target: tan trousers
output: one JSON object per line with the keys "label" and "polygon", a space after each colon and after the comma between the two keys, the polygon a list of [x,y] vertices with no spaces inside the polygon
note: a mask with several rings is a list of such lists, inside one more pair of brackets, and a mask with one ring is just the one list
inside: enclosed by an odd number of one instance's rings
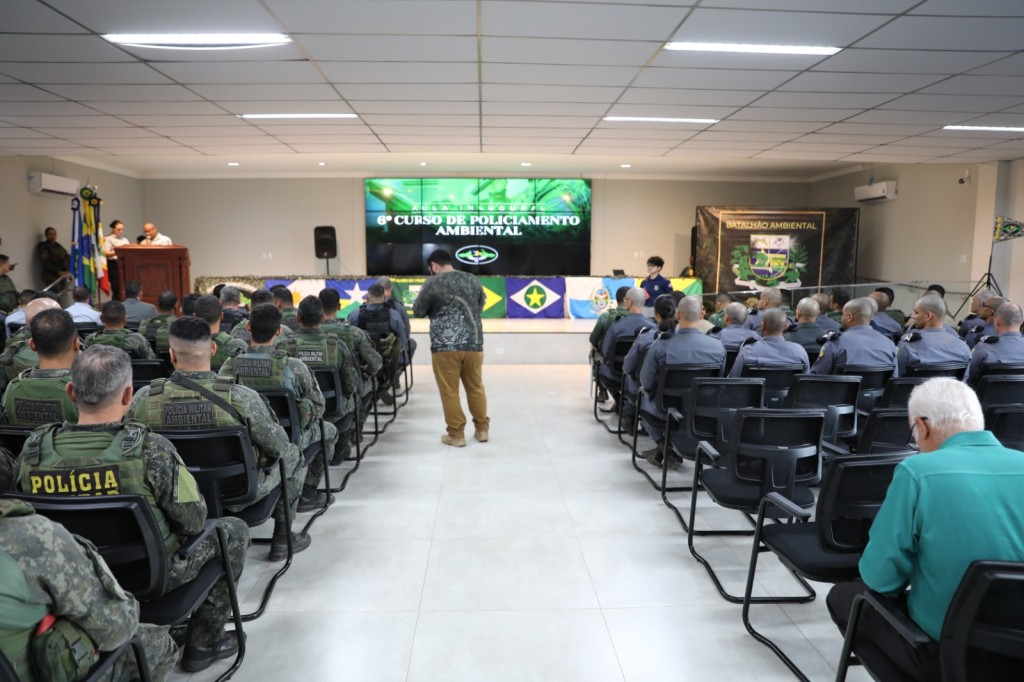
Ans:
{"label": "tan trousers", "polygon": [[448,435],[452,437],[463,438],[467,421],[461,405],[459,388],[460,380],[465,387],[470,412],[476,429],[485,431],[489,429],[489,419],[487,415],[487,402],[482,377],[483,352],[466,351],[450,351],[432,353],[432,364],[442,403]]}

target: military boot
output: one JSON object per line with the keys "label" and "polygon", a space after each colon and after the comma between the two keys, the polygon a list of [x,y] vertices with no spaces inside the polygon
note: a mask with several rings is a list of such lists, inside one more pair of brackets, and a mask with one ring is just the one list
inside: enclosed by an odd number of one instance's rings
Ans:
{"label": "military boot", "polygon": [[304,485],[302,491],[297,510],[300,513],[314,511],[320,509],[334,501],[333,495],[319,491],[316,485]]}
{"label": "military boot", "polygon": [[[286,558],[288,549],[287,544],[287,539],[289,531],[282,522],[275,521],[275,525],[269,557],[269,561],[279,561]],[[291,533],[293,550],[293,555],[305,550],[311,543],[311,536],[307,533]]]}

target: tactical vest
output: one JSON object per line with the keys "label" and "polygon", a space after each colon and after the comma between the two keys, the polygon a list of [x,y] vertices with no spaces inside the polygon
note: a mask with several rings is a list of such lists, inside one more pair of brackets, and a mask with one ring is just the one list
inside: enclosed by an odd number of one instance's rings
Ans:
{"label": "tactical vest", "polygon": [[159,507],[151,489],[146,485],[144,451],[145,440],[150,428],[144,424],[129,419],[110,442],[98,450],[99,445],[109,435],[101,432],[79,431],[63,439],[60,452],[54,448],[55,433],[62,425],[50,424],[33,431],[25,443],[21,458],[19,485],[22,491],[33,494],[56,495],[67,497],[136,494],[143,496],[153,511],[168,557],[172,555],[180,543]]}
{"label": "tactical vest", "polygon": [[3,398],[3,407],[9,424],[21,426],[36,426],[54,422],[61,423],[65,421],[78,422],[78,407],[67,395],[65,388],[70,381],[70,373],[58,377],[34,378],[30,376],[31,370],[26,370],[8,385]]}
{"label": "tactical vest", "polygon": [[286,388],[297,395],[297,390],[294,371],[288,365],[288,355],[284,351],[276,349],[270,352],[262,351],[248,351],[232,358],[227,372],[236,378],[237,382],[254,390]]}
{"label": "tactical vest", "polygon": [[391,334],[390,325],[390,309],[384,306],[380,306],[372,310],[368,308],[367,304],[360,305],[359,315],[357,321],[357,326],[365,331],[372,337],[379,339]]}
{"label": "tactical vest", "polygon": [[[242,425],[229,413],[199,393],[167,379],[156,379],[150,385],[149,393],[141,406],[146,424],[155,430],[166,429],[199,429]],[[236,405],[231,399],[231,383],[226,379],[217,378],[210,384],[205,379],[192,379],[210,390],[237,409]]]}
{"label": "tactical vest", "polygon": [[174,318],[171,316],[158,315],[158,316],[145,321],[145,331],[140,331],[149,343],[155,352],[166,351],[169,349],[169,327]]}
{"label": "tactical vest", "polygon": [[6,377],[7,381],[12,381],[21,374],[24,370],[38,367],[38,354],[29,347],[27,336],[14,342],[9,342],[0,359],[0,364]]}
{"label": "tactical vest", "polygon": [[103,331],[93,334],[87,341],[87,346],[100,345],[109,345],[126,350],[126,338],[131,331],[123,328],[110,332]]}
{"label": "tactical vest", "polygon": [[296,358],[310,366],[322,366],[341,367],[343,362],[342,356],[338,346],[340,342],[336,335],[320,333],[314,338],[305,333],[298,333],[281,342],[280,346],[286,351],[289,356]]}
{"label": "tactical vest", "polygon": [[225,332],[218,332],[212,339],[216,347],[216,351],[211,360],[211,368],[215,371],[219,369],[226,362],[228,358],[227,342],[231,340],[232,336]]}
{"label": "tactical vest", "polygon": [[[32,603],[25,575],[18,562],[5,551],[0,550],[0,649],[12,664],[20,680],[35,680],[29,661],[29,650],[31,637],[34,629],[39,622],[48,612],[47,605]],[[30,506],[22,502],[8,501],[4,506],[1,516],[26,516],[34,513]]]}

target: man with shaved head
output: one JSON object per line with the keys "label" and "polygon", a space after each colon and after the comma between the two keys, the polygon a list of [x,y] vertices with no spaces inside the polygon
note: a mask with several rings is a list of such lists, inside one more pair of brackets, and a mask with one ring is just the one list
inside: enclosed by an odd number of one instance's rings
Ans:
{"label": "man with shaved head", "polygon": [[875,330],[892,338],[902,331],[902,325],[887,314],[886,311],[889,307],[891,303],[891,299],[889,295],[886,291],[877,290],[870,293],[869,297],[874,300],[877,306],[877,311],[871,320],[870,324]]}
{"label": "man with shaved head", "polygon": [[644,316],[644,311],[646,295],[643,289],[635,287],[630,289],[625,293],[623,302],[627,310],[627,314],[613,322],[604,336],[601,350],[605,361],[601,366],[599,373],[599,379],[612,396],[618,406],[620,398],[620,387],[615,383],[616,379],[612,373],[612,364],[615,346],[619,339],[635,338],[641,329],[656,327],[656,322]]}
{"label": "man with shaved head", "polygon": [[801,365],[803,374],[809,370],[809,362],[806,350],[799,344],[785,340],[783,336],[787,322],[785,313],[778,308],[766,310],[761,316],[761,339],[741,347],[729,375],[731,377],[741,377],[745,367],[769,367],[787,365]]}
{"label": "man with shaved head", "polygon": [[841,331],[841,326],[840,321],[829,316],[828,313],[831,307],[831,297],[827,294],[823,292],[815,292],[810,297],[819,305],[819,311],[816,323],[826,332]]}
{"label": "man with shaved head", "polygon": [[897,355],[897,365],[894,376],[905,376],[916,368],[924,369],[931,365],[955,363],[967,363],[970,358],[970,351],[965,343],[957,336],[947,334],[943,327],[946,309],[943,299],[935,294],[929,294],[922,297],[915,302],[912,316],[916,329],[902,336],[899,345]]}
{"label": "man with shaved head", "polygon": [[874,330],[869,324],[876,311],[873,302],[868,298],[858,298],[849,301],[843,308],[842,332],[829,334],[816,361],[809,371],[813,374],[839,374],[846,366],[895,367],[896,348],[890,338]]}
{"label": "man with shaved head", "polygon": [[748,311],[742,303],[733,302],[726,305],[724,309],[723,324],[721,328],[715,327],[708,331],[708,335],[717,338],[727,348],[734,349],[751,339],[757,340],[760,331],[747,328]]}
{"label": "man with shaved head", "polygon": [[999,365],[1024,363],[1024,340],[1021,333],[1021,326],[1024,322],[1024,315],[1020,306],[1014,303],[1007,302],[999,305],[993,316],[993,320],[996,334],[984,337],[973,349],[964,379],[970,386],[975,387],[984,373],[999,374]]}
{"label": "man with shaved head", "polygon": [[819,353],[826,332],[835,330],[827,329],[820,322],[824,320],[832,321],[825,317],[820,315],[820,307],[818,301],[811,297],[800,299],[797,305],[796,310],[797,325],[788,329],[783,335],[786,340],[801,345],[809,355],[815,356]]}
{"label": "man with shaved head", "polygon": [[[777,287],[768,287],[762,291],[756,309],[750,311],[745,325],[748,329],[758,332],[761,326],[761,314],[766,310],[776,308],[783,308],[782,303],[783,299],[781,290]],[[788,317],[790,311],[783,309]],[[788,321],[792,324],[792,319]]]}
{"label": "man with shaved head", "polygon": [[996,331],[993,319],[994,314],[998,307],[1007,302],[1007,299],[996,295],[987,298],[981,302],[978,311],[978,317],[975,324],[969,328],[967,333],[964,338],[968,346],[973,349],[980,342],[983,337],[996,335]]}
{"label": "man with shaved head", "polygon": [[961,337],[966,338],[967,334],[980,324],[984,324],[979,319],[979,312],[984,302],[997,295],[994,291],[987,289],[983,289],[974,295],[971,300],[970,313],[960,322],[958,331]]}

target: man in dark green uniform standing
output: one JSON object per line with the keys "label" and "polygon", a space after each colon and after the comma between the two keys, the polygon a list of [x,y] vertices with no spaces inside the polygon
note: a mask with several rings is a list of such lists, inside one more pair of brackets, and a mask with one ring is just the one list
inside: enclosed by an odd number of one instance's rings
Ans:
{"label": "man in dark green uniform standing", "polygon": [[40,262],[43,286],[48,286],[59,278],[69,275],[70,265],[70,255],[64,247],[57,242],[57,230],[48,226],[44,232],[45,240],[37,244],[36,255]]}

